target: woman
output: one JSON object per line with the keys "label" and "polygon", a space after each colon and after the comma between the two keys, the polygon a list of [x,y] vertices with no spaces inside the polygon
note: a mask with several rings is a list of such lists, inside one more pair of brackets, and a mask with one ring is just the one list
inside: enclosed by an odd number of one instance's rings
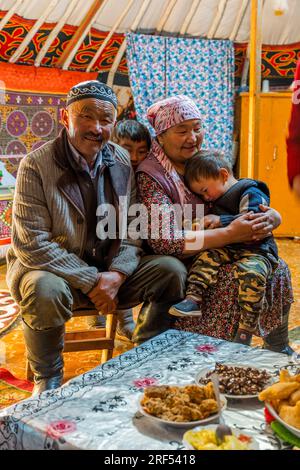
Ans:
{"label": "woman", "polygon": [[[167,230],[166,224],[171,220],[169,238],[149,238],[148,244],[154,253],[175,256],[183,260],[187,267],[200,250],[222,247],[231,243],[246,242],[262,239],[270,234],[281,222],[280,214],[270,208],[262,207],[262,213],[242,216],[226,227],[206,231],[204,236],[201,230],[196,232],[182,231],[180,237],[176,231],[173,210],[173,204],[192,204],[194,218],[196,210],[203,202],[200,197],[190,192],[184,183],[185,162],[198,152],[203,142],[203,132],[200,113],[193,101],[187,97],[181,95],[158,102],[149,108],[147,117],[156,133],[149,155],[137,168],[137,183],[141,202],[147,207],[151,227],[151,206],[157,204],[164,204],[164,216],[160,215],[158,224],[161,230]],[[235,336],[240,314],[236,300],[237,298],[232,266],[228,265],[221,269],[220,282],[225,284],[225,292],[220,286],[212,292],[207,293],[206,304],[207,308],[199,325],[199,320],[182,320],[180,327],[201,333],[230,340]],[[260,330],[257,334],[263,334],[265,347],[274,350],[289,353],[294,352],[288,345],[288,316],[290,305],[293,300],[289,271],[285,263],[281,262],[279,269],[275,273],[272,283],[269,287],[268,298],[270,308],[261,315]],[[139,319],[135,337],[143,338],[146,319]],[[210,208],[205,206],[205,214]],[[195,250],[195,245],[198,240],[198,246]]]}

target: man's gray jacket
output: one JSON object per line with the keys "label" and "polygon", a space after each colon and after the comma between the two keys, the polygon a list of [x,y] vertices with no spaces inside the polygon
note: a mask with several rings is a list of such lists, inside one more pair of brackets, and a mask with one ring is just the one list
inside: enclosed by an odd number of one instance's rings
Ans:
{"label": "man's gray jacket", "polygon": [[[12,235],[12,245],[7,254],[7,282],[12,295],[17,302],[21,301],[19,286],[20,281],[23,275],[32,270],[42,270],[50,272],[65,279],[71,287],[87,293],[94,287],[98,278],[98,271],[96,267],[90,266],[81,259],[85,249],[87,226],[84,205],[76,176],[71,170],[67,157],[58,159],[54,149],[54,139],[26,156],[22,161],[18,171],[13,208]],[[108,142],[109,149],[114,153],[115,164],[107,168],[113,188],[114,205],[118,219],[119,196],[127,196],[127,209],[136,202],[135,178],[131,167],[128,153],[118,145]],[[119,271],[129,276],[136,270],[142,253],[140,241],[125,238],[121,240],[112,240],[107,254],[108,264],[108,269]],[[132,219],[128,216],[128,225]]]}

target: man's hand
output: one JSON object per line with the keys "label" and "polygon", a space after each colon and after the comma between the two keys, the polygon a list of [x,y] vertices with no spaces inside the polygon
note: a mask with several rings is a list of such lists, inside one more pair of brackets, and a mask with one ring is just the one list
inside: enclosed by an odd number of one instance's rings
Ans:
{"label": "man's hand", "polygon": [[115,271],[111,271],[102,273],[101,272],[100,278],[97,284],[88,294],[89,297],[94,304],[97,309],[101,314],[106,315],[112,313],[116,310],[117,304],[117,297],[118,291],[123,282],[125,281],[126,277],[125,275],[119,272]]}

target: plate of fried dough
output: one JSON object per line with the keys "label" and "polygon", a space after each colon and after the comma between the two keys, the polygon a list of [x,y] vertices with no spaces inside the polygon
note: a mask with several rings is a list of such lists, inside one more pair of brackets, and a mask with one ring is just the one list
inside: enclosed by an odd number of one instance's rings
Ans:
{"label": "plate of fried dough", "polygon": [[[219,413],[218,406],[211,381],[208,385],[202,386],[193,384],[184,386],[169,385],[153,386],[147,387],[139,403],[140,412],[144,415],[153,419],[161,423],[176,427],[193,427],[211,422],[217,419]],[[221,395],[222,410],[226,409],[226,398]]]}
{"label": "plate of fried dough", "polygon": [[300,374],[292,375],[286,370],[284,369],[280,371],[279,381],[264,389],[259,395],[259,400],[264,401],[267,408],[273,417],[295,435],[300,437]]}

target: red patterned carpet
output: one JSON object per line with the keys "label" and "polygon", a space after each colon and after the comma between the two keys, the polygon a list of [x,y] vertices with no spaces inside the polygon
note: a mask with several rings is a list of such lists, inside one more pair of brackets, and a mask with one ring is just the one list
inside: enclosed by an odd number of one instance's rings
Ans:
{"label": "red patterned carpet", "polygon": [[17,305],[11,297],[8,291],[2,289],[0,292],[0,338],[9,332],[13,328],[16,326],[19,320],[19,310]]}
{"label": "red patterned carpet", "polygon": [[19,380],[8,371],[4,368],[0,368],[0,409],[11,405],[19,401],[30,397],[33,388],[33,384],[25,380]]}

